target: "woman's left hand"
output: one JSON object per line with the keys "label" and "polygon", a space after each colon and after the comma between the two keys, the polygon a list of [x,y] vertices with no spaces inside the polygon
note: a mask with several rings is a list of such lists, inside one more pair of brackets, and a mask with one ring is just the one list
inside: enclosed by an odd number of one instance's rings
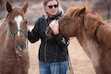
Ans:
{"label": "woman's left hand", "polygon": [[49,26],[53,32],[55,36],[56,35],[59,33],[59,27],[58,20],[56,20],[52,21],[49,25]]}

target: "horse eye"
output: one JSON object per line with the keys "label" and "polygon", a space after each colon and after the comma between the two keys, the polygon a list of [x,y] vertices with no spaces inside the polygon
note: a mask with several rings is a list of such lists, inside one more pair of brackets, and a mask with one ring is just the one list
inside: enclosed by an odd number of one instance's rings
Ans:
{"label": "horse eye", "polygon": [[12,25],[16,22],[14,21],[10,21],[9,24]]}
{"label": "horse eye", "polygon": [[9,22],[10,25],[12,25],[12,22]]}
{"label": "horse eye", "polygon": [[29,21],[24,22],[27,24],[28,22]]}
{"label": "horse eye", "polygon": [[29,22],[26,20],[23,22],[26,24]]}

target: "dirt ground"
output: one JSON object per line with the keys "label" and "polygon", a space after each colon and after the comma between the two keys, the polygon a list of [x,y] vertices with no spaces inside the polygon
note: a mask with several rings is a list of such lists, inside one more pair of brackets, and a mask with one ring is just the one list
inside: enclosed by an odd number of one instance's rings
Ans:
{"label": "dirt ground", "polygon": [[[69,50],[69,54],[72,66],[74,73],[75,74],[96,74],[93,67],[91,62],[86,54],[78,42],[76,38],[71,38],[69,48],[68,46]],[[30,61],[30,65],[29,74],[39,74],[38,59],[38,49],[40,42],[39,40],[38,42],[34,43],[33,44],[29,42],[29,51]],[[33,26],[29,26],[29,29],[32,29]]]}

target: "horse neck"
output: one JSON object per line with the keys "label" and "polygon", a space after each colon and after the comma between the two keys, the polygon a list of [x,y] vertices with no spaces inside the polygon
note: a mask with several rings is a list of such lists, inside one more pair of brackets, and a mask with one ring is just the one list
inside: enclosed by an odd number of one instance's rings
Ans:
{"label": "horse neck", "polygon": [[[9,34],[9,29],[8,29],[9,27],[8,27],[8,23],[7,22],[3,23],[1,26],[3,27],[0,30],[2,30],[1,35],[0,35],[1,37],[0,38],[2,38],[2,44],[4,45],[2,47],[3,47],[3,49],[5,49],[10,51],[11,50],[12,51],[12,49],[14,49],[14,41],[13,38],[10,36],[10,34]],[[9,50],[10,49],[10,50]]]}
{"label": "horse neck", "polygon": [[87,39],[91,39],[96,42],[100,45],[106,46],[105,47],[110,49],[111,47],[111,40],[110,42],[111,38],[111,33],[110,35],[111,31],[111,26],[107,23],[106,23],[99,18],[98,17],[100,16],[89,14],[88,13],[85,17],[85,20],[83,20],[87,22],[85,23],[84,24],[84,28],[86,32],[86,36],[89,38]]}
{"label": "horse neck", "polygon": [[80,42],[84,42],[84,40],[91,40],[96,41],[95,33],[96,34],[95,32],[97,32],[99,23],[101,22],[97,20],[96,20],[95,16],[94,16],[89,13],[89,14],[84,15],[84,17],[83,22],[81,22],[78,28],[78,32],[77,36],[80,40]]}
{"label": "horse neck", "polygon": [[[77,38],[79,42],[90,59],[92,63],[97,74],[110,74],[111,73],[109,67],[108,69],[109,66],[104,65],[104,63],[110,61],[109,58],[109,56],[111,56],[110,52],[111,52],[110,48],[111,50],[111,40],[110,42],[111,38],[111,35],[109,34],[111,31],[111,27],[110,26],[100,25],[98,28],[96,35],[98,40],[97,40],[94,38],[89,38],[89,36],[87,36],[87,34],[85,30],[84,29],[80,30],[80,32],[81,30],[80,35],[77,36]],[[105,70],[109,69],[109,73],[105,73],[103,72],[105,68]],[[101,62],[105,62],[103,63],[101,65]],[[104,55],[105,57],[103,60]]]}
{"label": "horse neck", "polygon": [[84,50],[88,56],[91,60],[94,66],[97,66],[99,62],[98,61],[100,58],[99,54],[100,54],[98,50],[97,50],[99,45],[98,44],[94,39],[92,36],[92,38],[89,36],[90,34],[89,35],[84,27],[84,26],[83,24],[81,28],[81,25],[80,25],[77,36],[77,39]]}

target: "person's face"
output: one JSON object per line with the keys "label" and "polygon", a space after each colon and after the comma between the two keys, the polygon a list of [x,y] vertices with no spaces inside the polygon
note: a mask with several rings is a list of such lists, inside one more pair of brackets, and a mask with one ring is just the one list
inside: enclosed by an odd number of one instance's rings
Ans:
{"label": "person's face", "polygon": [[45,7],[46,12],[48,13],[49,17],[51,17],[56,15],[58,11],[58,5],[56,0],[51,0],[53,1],[49,1]]}

